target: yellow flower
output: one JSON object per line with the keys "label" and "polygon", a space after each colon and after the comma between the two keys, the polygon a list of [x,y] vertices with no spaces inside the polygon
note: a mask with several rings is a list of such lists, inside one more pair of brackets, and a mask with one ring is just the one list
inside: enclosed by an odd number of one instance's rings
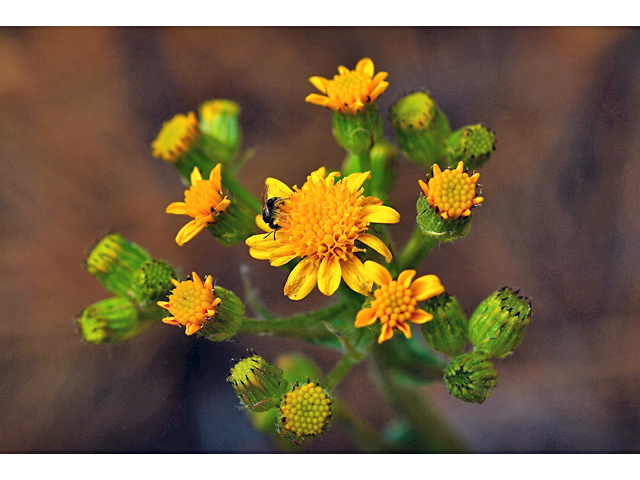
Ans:
{"label": "yellow flower", "polygon": [[187,116],[180,114],[176,115],[169,121],[164,123],[162,128],[156,139],[151,145],[153,149],[152,154],[154,156],[170,162],[176,161],[178,157],[187,151],[192,143],[200,136],[198,122],[193,112],[189,112]]}
{"label": "yellow flower", "polygon": [[163,319],[163,323],[174,325],[182,325],[186,327],[186,334],[191,335],[203,328],[216,313],[216,308],[221,302],[220,298],[214,297],[213,286],[213,277],[207,276],[204,283],[194,271],[192,274],[193,280],[189,280],[180,282],[172,278],[175,288],[169,297],[169,301],[161,301],[156,303],[161,307],[169,311],[172,316]]}
{"label": "yellow flower", "polygon": [[311,382],[296,388],[292,391],[286,394],[280,410],[282,415],[282,421],[285,429],[291,431],[300,438],[307,435],[314,436],[322,432],[328,423],[332,413],[331,400],[327,394],[323,391],[322,387]]}
{"label": "yellow flower", "polygon": [[356,317],[355,326],[359,328],[373,324],[378,319],[382,324],[382,329],[378,339],[378,344],[393,338],[393,329],[396,328],[404,334],[406,338],[411,338],[410,322],[418,324],[422,324],[432,319],[433,315],[415,307],[417,303],[438,295],[444,292],[444,288],[441,284],[439,278],[434,275],[425,275],[411,282],[416,273],[415,269],[401,272],[397,280],[393,280],[387,269],[378,263],[368,260],[364,265],[366,276],[380,287],[374,291],[374,297],[370,308],[365,308],[359,311]]}
{"label": "yellow flower", "polygon": [[370,58],[363,58],[356,66],[355,70],[349,70],[343,66],[338,67],[339,74],[335,75],[332,80],[317,76],[310,77],[309,81],[325,95],[313,94],[308,95],[304,100],[310,103],[327,107],[337,112],[354,114],[361,110],[368,103],[374,103],[379,96],[385,91],[389,84],[385,80],[388,75],[388,72],[379,72],[374,77],[374,64]]}
{"label": "yellow flower", "polygon": [[428,182],[428,186],[424,181],[418,180],[421,188],[430,205],[440,213],[443,219],[466,217],[471,214],[471,208],[481,203],[485,198],[476,196],[476,187],[480,174],[476,173],[470,177],[468,174],[463,172],[464,164],[461,160],[455,170],[449,169],[442,171],[436,163],[432,166],[433,174],[432,178]]}
{"label": "yellow flower", "polygon": [[[273,236],[261,234],[249,237],[246,241],[252,257],[262,260],[269,260],[272,266],[281,266],[295,258],[302,259],[292,271],[284,288],[284,292],[291,300],[299,300],[307,296],[317,284],[320,291],[325,295],[332,295],[338,288],[342,277],[350,288],[366,296],[373,286],[364,276],[364,266],[355,254],[365,250],[356,246],[356,240],[372,248],[384,256],[388,263],[391,259],[391,253],[385,244],[376,237],[366,232],[370,223],[397,223],[400,217],[398,212],[386,206],[376,197],[363,197],[362,183],[370,176],[369,172],[352,174],[336,182],[339,172],[327,174],[323,167],[310,174],[301,189],[296,186],[292,189],[280,181],[270,177],[265,181],[270,197],[277,196],[284,200],[276,206],[276,230]],[[267,233],[272,229],[258,216],[255,223]]]}
{"label": "yellow flower", "polygon": [[222,198],[221,177],[221,163],[212,169],[209,180],[203,180],[199,169],[195,167],[190,177],[191,183],[190,189],[185,191],[185,201],[171,203],[166,209],[166,213],[191,216],[193,219],[180,229],[176,237],[176,243],[181,246],[193,238],[210,223],[214,223],[218,215],[225,211],[231,202],[226,196]]}

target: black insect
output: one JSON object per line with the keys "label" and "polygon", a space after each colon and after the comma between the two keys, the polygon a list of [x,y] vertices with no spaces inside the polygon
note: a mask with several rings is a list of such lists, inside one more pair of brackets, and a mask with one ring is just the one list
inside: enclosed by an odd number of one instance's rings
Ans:
{"label": "black insect", "polygon": [[[278,196],[269,198],[268,186],[265,185],[262,196],[262,220],[271,228],[274,235],[274,241],[275,239],[275,232],[281,227],[276,223],[278,215],[278,206],[286,200]],[[271,234],[270,232],[267,236]]]}

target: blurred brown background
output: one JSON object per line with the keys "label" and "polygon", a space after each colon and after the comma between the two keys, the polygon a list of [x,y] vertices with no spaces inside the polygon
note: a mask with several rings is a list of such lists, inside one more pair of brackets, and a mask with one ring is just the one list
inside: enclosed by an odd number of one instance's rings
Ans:
{"label": "blurred brown background", "polygon": [[[163,213],[167,204],[182,198],[183,187],[170,166],[150,156],[150,144],[163,122],[212,98],[230,98],[241,104],[246,146],[258,148],[256,157],[241,176],[257,195],[267,175],[298,185],[316,167],[339,168],[344,154],[331,137],[329,112],[303,102],[314,89],[307,80],[310,75],[332,76],[340,63],[352,69],[361,57],[371,56],[378,70],[388,71],[390,86],[378,102],[384,113],[400,95],[427,87],[455,127],[482,121],[497,132],[498,150],[480,174],[485,202],[475,213],[472,232],[464,240],[435,249],[418,273],[435,273],[470,313],[486,295],[506,284],[519,288],[533,300],[533,320],[524,342],[511,358],[496,362],[501,384],[484,405],[468,405],[449,396],[442,382],[425,387],[426,394],[474,451],[490,452],[640,451],[640,267],[639,233],[640,173],[640,30],[619,28],[487,29],[120,28],[0,29],[0,216],[2,322],[0,326],[0,452],[103,452],[107,451],[230,452],[272,451],[274,447],[247,423],[230,386],[224,382],[230,359],[253,347],[270,360],[282,351],[305,350],[329,370],[338,355],[291,341],[244,337],[218,345],[185,336],[179,329],[160,325],[132,343],[108,347],[81,344],[70,319],[84,307],[109,295],[80,265],[89,246],[111,228],[185,270],[214,275],[224,286],[242,292],[238,265],[247,264],[269,305],[283,314],[307,310],[328,301],[317,292],[298,304],[281,295],[287,273],[250,258],[246,246],[224,249],[205,233],[181,248],[172,239],[186,220]],[[393,418],[393,412],[367,378],[367,364],[353,370],[337,391],[378,428]],[[404,242],[412,228],[421,171],[403,159],[393,201],[405,220],[392,231]],[[350,451],[354,449],[338,426],[312,444],[311,451]]]}

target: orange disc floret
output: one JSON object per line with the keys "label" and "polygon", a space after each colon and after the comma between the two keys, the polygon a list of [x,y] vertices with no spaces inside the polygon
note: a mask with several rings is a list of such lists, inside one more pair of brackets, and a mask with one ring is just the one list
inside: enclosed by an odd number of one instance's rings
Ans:
{"label": "orange disc floret", "polygon": [[469,216],[473,207],[481,203],[485,199],[476,195],[476,190],[477,184],[480,174],[476,173],[470,177],[464,170],[464,163],[460,162],[455,169],[447,169],[442,171],[436,163],[432,168],[433,174],[427,185],[424,181],[418,180],[421,188],[430,205],[438,211],[444,220],[450,218],[456,219]]}
{"label": "orange disc floret", "polygon": [[284,428],[292,432],[300,437],[310,435],[316,435],[322,432],[328,422],[331,415],[331,400],[321,387],[311,382],[296,388],[285,396],[285,399],[280,409],[283,416]]}
{"label": "orange disc floret", "polygon": [[166,207],[166,213],[191,216],[193,219],[181,228],[176,237],[176,243],[181,246],[193,238],[209,224],[215,222],[218,215],[224,212],[231,202],[227,197],[223,196],[221,180],[221,164],[217,164],[212,170],[208,180],[203,179],[199,170],[196,166],[190,176],[191,185],[190,189],[184,192],[185,202],[175,202]]}
{"label": "orange disc floret", "polygon": [[364,108],[365,104],[372,103],[385,91],[389,84],[386,80],[388,72],[380,72],[374,76],[374,64],[370,58],[363,58],[356,66],[355,70],[350,70],[343,66],[338,67],[339,73],[330,80],[319,76],[309,77],[310,82],[325,95],[313,94],[308,95],[304,100],[310,103],[327,107],[338,112],[354,114]]}
{"label": "orange disc floret", "polygon": [[181,325],[185,326],[187,335],[191,335],[203,328],[216,313],[216,308],[221,304],[221,299],[214,296],[213,279],[210,275],[203,282],[197,274],[193,271],[192,276],[193,279],[180,282],[174,279],[171,280],[175,287],[169,297],[169,301],[162,302],[156,302],[159,306],[169,311],[172,316],[163,319],[163,322],[172,325]]}
{"label": "orange disc floret", "polygon": [[434,275],[426,275],[412,281],[416,273],[415,269],[401,272],[397,280],[393,280],[387,269],[373,261],[367,261],[364,265],[367,276],[380,287],[374,291],[371,307],[360,310],[356,317],[355,326],[359,328],[370,325],[379,320],[383,326],[377,343],[381,343],[393,337],[393,329],[396,328],[404,334],[406,338],[411,338],[411,332],[409,322],[419,324],[424,323],[432,319],[433,315],[417,307],[417,303],[438,295],[444,292],[444,288],[441,284],[439,278]]}
{"label": "orange disc floret", "polygon": [[153,150],[152,155],[158,158],[171,162],[176,161],[179,156],[188,151],[191,144],[200,136],[200,132],[197,119],[193,112],[189,112],[186,116],[181,114],[176,115],[169,121],[164,123],[162,128],[156,139],[151,144]]}

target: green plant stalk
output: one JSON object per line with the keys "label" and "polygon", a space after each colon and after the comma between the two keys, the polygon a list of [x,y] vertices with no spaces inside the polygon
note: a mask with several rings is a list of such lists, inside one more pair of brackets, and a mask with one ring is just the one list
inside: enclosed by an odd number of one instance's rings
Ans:
{"label": "green plant stalk", "polygon": [[261,335],[273,333],[275,334],[302,333],[301,329],[317,324],[324,321],[329,321],[344,314],[345,307],[345,303],[339,303],[324,309],[320,310],[287,317],[264,320],[248,317],[243,318],[238,334],[248,334]]}
{"label": "green plant stalk", "polygon": [[227,171],[226,174],[223,170],[222,178],[223,184],[239,198],[245,201],[248,206],[253,210],[256,215],[260,214],[262,210],[261,200],[257,198],[247,190],[244,187],[237,179],[232,171]]}
{"label": "green plant stalk", "polygon": [[[378,365],[377,369],[383,392],[396,408],[397,412],[409,422],[418,435],[419,440],[415,445],[415,449],[412,453],[440,452],[455,453],[464,453],[469,451],[460,438],[451,429],[447,423],[432,406],[429,402],[425,401],[419,389],[408,386],[398,381],[389,370]],[[377,350],[375,355],[380,355]]]}
{"label": "green plant stalk", "polygon": [[323,387],[329,390],[333,390],[351,370],[358,362],[351,355],[347,354],[340,359],[333,369],[325,378],[321,383]]}
{"label": "green plant stalk", "polygon": [[399,263],[399,271],[416,268],[424,259],[438,242],[438,238],[434,236],[425,236],[422,232],[419,227],[416,226],[403,250],[400,255],[398,263]]}

